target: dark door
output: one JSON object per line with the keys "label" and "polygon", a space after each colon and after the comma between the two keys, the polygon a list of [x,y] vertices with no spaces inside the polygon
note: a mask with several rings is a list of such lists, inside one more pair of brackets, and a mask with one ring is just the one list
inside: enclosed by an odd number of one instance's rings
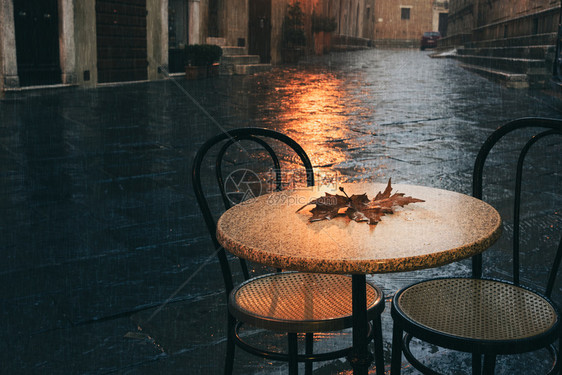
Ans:
{"label": "dark door", "polygon": [[96,0],[97,56],[98,60],[98,83],[147,80],[147,57],[146,0]]}
{"label": "dark door", "polygon": [[439,27],[438,31],[440,32],[441,36],[441,37],[445,37],[447,35],[448,19],[448,13],[439,13]]}
{"label": "dark door", "polygon": [[270,61],[271,20],[271,0],[250,0],[249,19],[249,41],[248,45],[250,54],[259,55],[262,63],[269,63]]}
{"label": "dark door", "polygon": [[188,5],[187,0],[168,0],[168,35],[169,47],[168,49],[169,57],[168,61],[169,65],[169,72],[174,73],[185,71],[184,56],[184,46],[188,44]]}
{"label": "dark door", "polygon": [[14,0],[14,13],[16,48],[16,54],[19,78],[21,86],[52,84],[61,83],[61,76],[59,50],[59,37],[57,0]]}
{"label": "dark door", "polygon": [[208,18],[208,32],[210,37],[217,37],[220,35],[219,32],[219,0],[209,0],[208,11],[209,9]]}

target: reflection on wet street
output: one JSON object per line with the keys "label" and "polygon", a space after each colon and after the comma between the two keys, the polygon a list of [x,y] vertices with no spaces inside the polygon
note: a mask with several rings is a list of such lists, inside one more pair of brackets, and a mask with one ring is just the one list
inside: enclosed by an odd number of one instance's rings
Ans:
{"label": "reflection on wet street", "polygon": [[[308,153],[318,174],[348,181],[372,181],[427,185],[470,194],[472,167],[477,150],[494,128],[511,119],[527,116],[561,117],[549,98],[541,92],[508,89],[460,68],[453,59],[432,59],[418,50],[372,50],[313,57],[296,66],[275,67],[271,72],[194,81],[178,77],[166,81],[90,89],[69,89],[13,93],[0,102],[0,206],[3,212],[0,221],[2,328],[11,349],[1,351],[0,360],[6,373],[93,374],[221,374],[225,349],[226,305],[217,261],[191,190],[190,167],[197,148],[210,137],[226,129],[252,125],[278,130],[294,138]],[[401,274],[369,276],[389,297],[400,287],[425,277],[469,273],[469,262],[465,261],[442,268]],[[503,235],[512,234],[504,194],[512,179],[502,158],[512,150],[507,144],[500,155],[490,161],[494,167],[494,186],[487,196],[507,218]],[[237,350],[235,362],[236,374],[285,374],[286,364],[256,358]],[[542,204],[532,207],[542,215],[531,218],[528,224],[551,228],[553,235],[562,225],[560,210],[561,194],[547,196]],[[457,356],[430,346],[420,348],[418,354],[430,358],[449,374],[465,373],[470,357]],[[509,271],[508,239],[504,239],[484,259],[491,275],[504,277]],[[315,365],[315,374],[350,374],[350,367],[343,359]],[[349,342],[351,333],[327,334],[316,337],[319,350]],[[562,185],[562,165],[554,164],[553,170],[540,170],[540,186]],[[387,366],[390,358],[391,321],[387,302],[383,325]],[[519,373],[530,356],[517,363],[498,363],[500,373]],[[538,277],[544,274],[532,247],[526,256]],[[272,337],[274,347],[285,347],[284,338]],[[546,144],[545,149],[562,152],[560,143]],[[541,367],[532,365],[524,374],[542,373]],[[560,282],[552,299],[560,302]],[[249,330],[244,334],[259,341],[255,331]],[[545,156],[540,152],[529,157],[541,160]],[[417,373],[408,366],[403,374]],[[283,163],[295,162],[288,156]]]}

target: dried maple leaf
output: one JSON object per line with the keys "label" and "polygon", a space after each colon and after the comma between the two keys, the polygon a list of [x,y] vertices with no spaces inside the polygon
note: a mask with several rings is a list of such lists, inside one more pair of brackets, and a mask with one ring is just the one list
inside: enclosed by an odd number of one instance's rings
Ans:
{"label": "dried maple leaf", "polygon": [[344,196],[325,193],[326,195],[322,197],[315,199],[298,209],[297,212],[301,210],[305,207],[311,204],[316,204],[316,207],[310,211],[313,215],[308,221],[315,221],[327,219],[329,220],[338,215],[340,209],[348,207],[348,198]]}
{"label": "dried maple leaf", "polygon": [[391,179],[389,179],[387,186],[384,192],[379,192],[372,201],[368,199],[366,194],[348,196],[345,192],[343,188],[339,188],[346,196],[328,194],[327,192],[325,196],[311,201],[297,210],[298,212],[310,204],[314,204],[317,206],[310,211],[313,215],[308,221],[329,220],[339,215],[341,209],[346,208],[345,213],[350,219],[359,222],[367,222],[371,225],[378,223],[384,215],[393,213],[393,207],[398,206],[402,207],[409,203],[424,202],[423,200],[407,196],[403,193],[396,193],[392,195]]}

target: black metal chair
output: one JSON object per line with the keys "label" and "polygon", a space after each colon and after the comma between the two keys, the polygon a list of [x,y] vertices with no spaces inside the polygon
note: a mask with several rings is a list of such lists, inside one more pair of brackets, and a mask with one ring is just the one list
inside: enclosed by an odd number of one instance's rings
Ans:
{"label": "black metal chair", "polygon": [[[282,189],[282,173],[279,158],[274,150],[274,143],[282,143],[290,147],[298,156],[306,172],[307,186],[314,186],[314,175],[312,165],[305,151],[293,140],[285,135],[275,131],[257,128],[240,128],[217,135],[203,144],[196,155],[192,170],[193,188],[220,262],[228,303],[228,335],[225,374],[231,374],[233,370],[235,344],[250,353],[269,359],[289,362],[289,374],[298,373],[298,362],[305,362],[305,373],[311,374],[313,362],[322,361],[348,356],[353,348],[349,347],[330,352],[313,354],[313,334],[319,332],[338,331],[352,327],[352,299],[351,276],[304,273],[300,272],[278,272],[250,278],[246,263],[242,258],[240,261],[245,281],[235,287],[231,267],[225,250],[218,244],[216,236],[216,222],[212,215],[206,195],[207,191],[203,189],[201,181],[201,168],[208,152],[213,148],[218,149],[214,166],[217,180],[226,210],[231,206],[222,169],[223,160],[228,149],[241,141],[256,142],[261,153],[264,149],[271,159],[275,173],[275,185],[277,190]],[[369,336],[375,340],[375,355],[377,374],[382,375],[384,371],[381,324],[380,318],[384,308],[384,293],[376,286],[367,284],[367,299],[368,317],[371,322]],[[253,346],[242,338],[239,331],[243,324],[276,332],[288,333],[288,353],[276,352]],[[298,354],[298,332],[305,335],[305,354]],[[251,153],[254,149],[248,149],[243,152]]]}
{"label": "black metal chair", "polygon": [[[413,337],[443,348],[472,353],[472,374],[494,374],[497,355],[526,353],[545,348],[551,352],[553,364],[548,373],[553,374],[560,370],[558,351],[553,344],[561,338],[560,311],[550,298],[562,256],[562,243],[556,235],[552,246],[557,246],[544,293],[536,292],[528,286],[521,286],[519,253],[520,245],[521,190],[524,160],[529,149],[544,138],[555,135],[562,135],[562,120],[535,118],[524,118],[509,122],[492,133],[482,146],[476,158],[473,175],[473,196],[482,200],[482,188],[484,164],[492,148],[506,135],[516,130],[525,128],[535,134],[523,147],[517,160],[514,195],[513,228],[513,281],[482,278],[482,254],[472,257],[472,278],[439,278],[422,281],[407,287],[396,293],[392,302],[391,314],[394,320],[391,374],[400,375],[402,352],[413,367],[425,374],[439,374],[414,356],[410,347]],[[561,154],[554,154],[554,158],[560,163]]]}

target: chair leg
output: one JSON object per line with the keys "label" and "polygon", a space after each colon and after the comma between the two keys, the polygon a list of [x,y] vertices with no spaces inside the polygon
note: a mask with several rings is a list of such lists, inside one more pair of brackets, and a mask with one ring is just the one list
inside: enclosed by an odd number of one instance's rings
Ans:
{"label": "chair leg", "polygon": [[393,330],[391,362],[391,375],[400,375],[401,371],[402,353],[402,341],[403,331],[400,325],[399,325],[395,319]]}
{"label": "chair leg", "polygon": [[288,333],[288,343],[289,365],[289,375],[298,375],[298,342],[296,333]]}
{"label": "chair leg", "polygon": [[[562,366],[560,363],[560,357],[562,354],[562,324],[558,330],[559,331],[558,336],[558,351],[556,354],[556,359],[555,367],[556,365],[555,371],[554,373],[558,372],[561,375],[562,375]],[[553,349],[556,350],[556,347]]]}
{"label": "chair leg", "polygon": [[[313,333],[306,333],[305,338],[305,354],[308,355],[312,355],[313,353]],[[305,375],[312,375],[313,367],[313,362],[311,361],[306,361],[305,366]]]}
{"label": "chair leg", "polygon": [[232,375],[233,371],[234,358],[235,350],[235,344],[234,339],[236,320],[228,313],[227,326],[227,347],[225,360],[224,375]]}
{"label": "chair leg", "polygon": [[483,374],[486,375],[493,375],[495,371],[496,355],[494,354],[486,354],[488,355],[484,355],[484,359]]}
{"label": "chair leg", "polygon": [[376,370],[376,375],[384,375],[385,368],[384,363],[383,339],[382,335],[382,331],[381,316],[379,315],[372,321],[374,332],[374,351]]}
{"label": "chair leg", "polygon": [[482,367],[481,354],[479,353],[472,353],[472,375],[481,375]]}

